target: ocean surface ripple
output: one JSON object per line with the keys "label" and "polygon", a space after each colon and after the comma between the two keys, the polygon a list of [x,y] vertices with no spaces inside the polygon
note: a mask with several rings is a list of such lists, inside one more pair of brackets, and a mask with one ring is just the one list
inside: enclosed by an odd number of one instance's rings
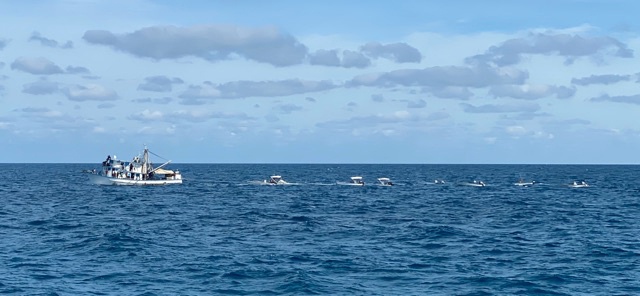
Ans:
{"label": "ocean surface ripple", "polygon": [[[90,184],[81,170],[97,168],[91,164],[0,164],[4,177],[0,179],[0,293],[20,295],[301,295],[313,294],[404,295],[639,295],[640,291],[640,172],[639,166],[593,165],[430,165],[176,164],[186,178],[183,185],[152,187],[104,186]],[[294,185],[276,186],[255,185],[275,173]],[[363,176],[367,186],[342,186],[335,183],[357,175]],[[390,177],[396,185],[391,187],[375,186],[377,177]],[[520,178],[542,182],[529,188],[513,185]],[[569,188],[573,180],[587,180],[589,188]],[[464,186],[475,179],[485,181],[486,187]],[[434,179],[445,179],[447,184],[433,184]]]}

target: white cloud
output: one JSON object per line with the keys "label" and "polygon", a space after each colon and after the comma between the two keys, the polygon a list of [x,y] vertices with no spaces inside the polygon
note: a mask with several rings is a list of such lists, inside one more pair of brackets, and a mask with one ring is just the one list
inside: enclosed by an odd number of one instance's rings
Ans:
{"label": "white cloud", "polygon": [[636,95],[620,96],[610,96],[606,94],[598,97],[591,98],[590,101],[595,102],[610,102],[621,103],[636,104],[640,104],[640,94]]}
{"label": "white cloud", "polygon": [[160,121],[164,119],[164,113],[160,111],[152,111],[148,109],[146,109],[142,111],[128,116],[128,119],[133,120],[146,122],[155,121]]}
{"label": "white cloud", "polygon": [[462,103],[463,110],[468,113],[506,113],[519,112],[530,113],[538,111],[540,108],[539,104],[533,103],[505,104],[486,104],[478,106]]}
{"label": "white cloud", "polygon": [[118,99],[118,95],[114,90],[108,89],[100,85],[96,84],[88,84],[86,85],[77,85],[65,88],[63,92],[69,100],[76,101],[110,101]]}
{"label": "white cloud", "polygon": [[29,83],[24,85],[22,92],[35,95],[44,95],[51,94],[55,93],[59,91],[59,83],[53,82],[43,78],[35,82]]}
{"label": "white cloud", "polygon": [[171,92],[173,84],[181,84],[185,82],[179,78],[170,78],[166,76],[151,76],[145,78],[145,82],[140,84],[137,89],[140,90],[155,92]]}
{"label": "white cloud", "polygon": [[551,96],[561,99],[565,99],[571,97],[576,93],[576,89],[563,86],[543,85],[538,85],[527,84],[523,85],[504,85],[492,86],[489,93],[497,97],[509,97],[518,99],[533,100],[539,99]]}
{"label": "white cloud", "polygon": [[624,58],[630,58],[634,57],[633,50],[628,48],[626,44],[614,38],[606,36],[599,36],[593,37],[574,34],[533,33],[528,36],[521,38],[515,38],[508,40],[497,46],[492,47],[484,54],[478,55],[473,57],[468,60],[470,62],[490,62],[500,66],[505,66],[519,63],[523,55],[530,54],[537,54],[546,55],[555,54],[566,58],[566,64],[572,63],[574,59],[581,57],[595,56],[599,54],[608,54],[612,56]]}
{"label": "white cloud", "polygon": [[378,42],[371,42],[366,44],[361,47],[361,51],[366,54],[372,57],[377,58],[381,57],[390,59],[398,63],[418,63],[422,61],[422,56],[420,52],[415,48],[411,46],[406,43],[396,43],[388,44],[384,45]]}
{"label": "white cloud", "polygon": [[414,86],[421,87],[433,87],[437,88],[454,87],[472,87],[479,88],[493,85],[512,84],[522,84],[528,77],[528,73],[519,70],[480,66],[448,66],[444,67],[430,67],[422,69],[405,69],[392,71],[375,75],[369,74],[361,75],[357,76],[347,83],[348,86],[396,87],[401,86],[410,87]]}
{"label": "white cloud", "polygon": [[47,75],[63,73],[63,70],[58,66],[49,60],[45,58],[41,57],[36,58],[20,57],[15,60],[11,65],[11,70],[18,70],[26,72],[31,74],[38,75]]}
{"label": "white cloud", "polygon": [[131,33],[117,34],[104,30],[90,30],[85,32],[83,39],[90,43],[109,46],[117,50],[127,52],[140,57],[146,57],[156,59],[175,59],[190,56],[198,57],[211,61],[225,60],[232,59],[234,54],[244,57],[248,59],[271,64],[275,66],[288,66],[302,63],[307,53],[307,48],[301,44],[293,37],[273,27],[253,28],[247,28],[230,25],[209,25],[205,26],[179,27],[175,26],[155,26],[140,29]]}
{"label": "white cloud", "polygon": [[510,126],[506,127],[506,132],[511,135],[514,136],[518,137],[526,135],[528,132],[524,127],[520,126]]}

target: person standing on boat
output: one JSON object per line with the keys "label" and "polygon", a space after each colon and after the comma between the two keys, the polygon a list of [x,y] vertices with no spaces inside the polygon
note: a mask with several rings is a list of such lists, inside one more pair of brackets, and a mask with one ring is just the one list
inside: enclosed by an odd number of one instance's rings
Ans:
{"label": "person standing on boat", "polygon": [[103,166],[106,166],[110,160],[111,158],[109,154],[104,162],[103,160]]}

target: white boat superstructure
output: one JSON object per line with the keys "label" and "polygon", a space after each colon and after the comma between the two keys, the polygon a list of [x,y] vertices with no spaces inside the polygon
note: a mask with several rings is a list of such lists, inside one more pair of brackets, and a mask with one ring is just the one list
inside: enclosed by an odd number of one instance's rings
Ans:
{"label": "white boat superstructure", "polygon": [[535,185],[538,182],[534,181],[528,182],[523,179],[519,179],[514,185],[518,186],[527,187]]}
{"label": "white boat superstructure", "polygon": [[170,170],[163,168],[172,161],[170,160],[155,168],[149,158],[149,153],[153,153],[145,146],[142,156],[138,155],[129,162],[118,160],[115,154],[112,158],[109,154],[106,160],[102,162],[101,170],[89,175],[92,182],[96,184],[109,185],[157,185],[182,184],[182,178],[181,173],[177,170]]}
{"label": "white boat superstructure", "polygon": [[279,175],[274,175],[269,177],[271,178],[268,180],[264,180],[264,183],[270,185],[282,185],[289,184],[289,183],[282,179],[283,178]]}
{"label": "white boat superstructure", "polygon": [[580,188],[589,187],[589,183],[588,185],[585,181],[574,181],[573,183],[569,185],[569,187],[576,188]]}
{"label": "white boat superstructure", "polygon": [[389,178],[385,177],[384,177],[376,179],[379,181],[381,186],[392,186],[394,185],[392,181]]}
{"label": "white boat superstructure", "polygon": [[479,181],[475,180],[473,182],[465,184],[469,186],[480,187],[485,187],[486,185],[483,181]]}
{"label": "white boat superstructure", "polygon": [[355,177],[351,177],[351,185],[358,185],[360,186],[365,185],[364,180],[363,182],[363,177],[359,176],[353,176]]}

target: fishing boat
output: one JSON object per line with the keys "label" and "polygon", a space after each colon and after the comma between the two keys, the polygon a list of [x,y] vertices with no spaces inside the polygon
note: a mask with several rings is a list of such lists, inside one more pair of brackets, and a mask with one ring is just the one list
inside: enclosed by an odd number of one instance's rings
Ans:
{"label": "fishing boat", "polygon": [[263,183],[267,185],[284,185],[289,184],[289,183],[282,179],[282,177],[278,175],[273,175],[275,176],[270,176],[270,179],[268,180],[264,180],[264,182]]}
{"label": "fishing boat", "polygon": [[365,184],[362,177],[358,176],[353,176],[355,177],[351,177],[351,185],[357,185],[361,186]]}
{"label": "fishing boat", "polygon": [[385,186],[392,186],[394,185],[392,181],[388,178],[384,177],[376,179],[378,180],[380,184],[378,185]]}
{"label": "fishing boat", "polygon": [[463,184],[467,186],[478,187],[484,187],[487,185],[482,181],[473,180],[473,182]]}
{"label": "fishing boat", "polygon": [[355,176],[350,178],[350,182],[339,182],[341,181],[335,182],[339,185],[346,185],[357,186],[361,186],[365,185],[364,180],[363,182],[363,177],[359,176]]}
{"label": "fishing boat", "polygon": [[574,181],[573,183],[569,184],[569,187],[576,188],[583,188],[591,186],[584,181]]}
{"label": "fishing boat", "polygon": [[161,158],[163,158],[150,151],[145,145],[142,155],[135,156],[130,162],[128,162],[117,159],[116,155],[109,155],[102,163],[101,170],[92,172],[89,176],[90,181],[95,184],[106,185],[159,185],[182,184],[182,178],[181,173],[177,170],[169,170],[164,167],[171,162],[171,159],[156,167],[155,168],[149,157],[149,153]]}
{"label": "fishing boat", "polygon": [[538,183],[535,181],[528,182],[523,179],[519,179],[516,183],[513,184],[516,186],[527,187],[532,186]]}

